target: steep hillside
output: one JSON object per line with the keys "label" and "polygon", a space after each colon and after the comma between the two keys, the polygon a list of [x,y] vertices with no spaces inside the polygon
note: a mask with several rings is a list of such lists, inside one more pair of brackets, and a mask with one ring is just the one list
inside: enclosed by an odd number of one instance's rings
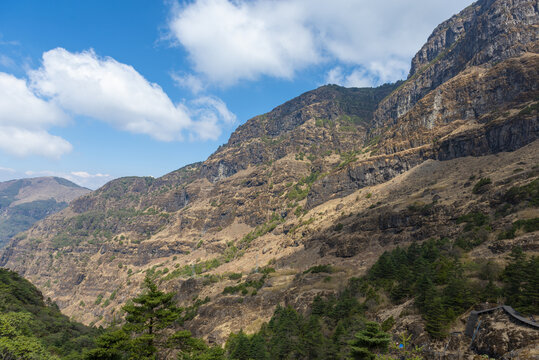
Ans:
{"label": "steep hillside", "polygon": [[83,350],[93,347],[93,338],[101,332],[96,329],[87,327],[81,324],[70,321],[65,315],[61,314],[56,304],[44,299],[40,291],[28,281],[22,278],[17,274],[4,269],[0,269],[0,356],[4,359],[57,359],[61,358],[78,359]]}
{"label": "steep hillside", "polygon": [[[198,298],[197,312],[186,324],[195,334],[214,342],[223,342],[231,331],[255,332],[272,315],[277,304],[287,304],[307,314],[316,296],[327,298],[343,289],[349,278],[362,275],[384,251],[435,238],[446,238],[449,250],[462,255],[465,273],[478,290],[488,285],[474,267],[487,259],[501,267],[507,262],[505,258],[517,244],[528,253],[537,253],[539,134],[539,44],[538,35],[539,11],[536,1],[480,0],[438,27],[414,59],[410,76],[405,82],[372,89],[348,89],[330,85],[309,92],[241,125],[228,141],[204,162],[193,164],[157,179],[133,177],[118,179],[72,202],[68,208],[38,223],[10,243],[1,256],[0,264],[22,273],[52,297],[66,313],[86,323],[106,324],[113,321],[120,306],[137,292],[145,274],[155,278],[162,287],[177,293],[177,301],[186,305]],[[424,320],[410,300],[403,307],[382,293],[369,309],[368,316],[385,320],[391,314],[397,321],[395,329],[406,329],[425,342]],[[317,265],[331,265],[332,272],[311,271]],[[457,330],[463,325],[457,320],[452,326]]]}
{"label": "steep hillside", "polygon": [[65,179],[54,177],[41,177],[39,178],[33,178],[7,181],[0,183],[0,248],[5,246],[11,237],[22,231],[26,230],[32,226],[35,222],[51,214],[59,211],[65,208],[70,201],[82,195],[86,194],[91,191],[81,187]]}

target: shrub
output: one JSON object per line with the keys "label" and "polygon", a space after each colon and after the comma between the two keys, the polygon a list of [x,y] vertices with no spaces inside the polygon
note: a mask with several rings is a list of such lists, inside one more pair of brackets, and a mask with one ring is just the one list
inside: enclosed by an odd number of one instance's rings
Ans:
{"label": "shrub", "polygon": [[333,273],[334,271],[333,267],[332,266],[328,264],[323,264],[325,265],[317,265],[312,267],[305,271],[304,270],[304,274],[311,273],[315,274],[316,273]]}
{"label": "shrub", "polygon": [[243,275],[241,274],[243,273],[232,273],[228,275],[228,278],[231,280],[237,280],[241,279]]}
{"label": "shrub", "polygon": [[481,178],[474,186],[472,190],[472,193],[477,194],[481,194],[485,192],[487,188],[485,187],[488,185],[492,183],[491,179],[487,177],[488,178]]}

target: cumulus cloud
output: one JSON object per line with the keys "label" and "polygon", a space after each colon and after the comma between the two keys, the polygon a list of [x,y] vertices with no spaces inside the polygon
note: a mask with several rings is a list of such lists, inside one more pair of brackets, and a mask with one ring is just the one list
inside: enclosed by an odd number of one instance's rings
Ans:
{"label": "cumulus cloud", "polygon": [[215,97],[201,97],[188,103],[173,103],[160,86],[147,80],[132,67],[118,62],[110,57],[101,58],[92,50],[74,54],[60,47],[43,53],[43,62],[40,68],[28,71],[28,81],[0,71],[0,149],[17,156],[39,155],[54,158],[58,158],[72,150],[72,146],[67,140],[49,133],[50,127],[69,124],[71,118],[81,115],[105,122],[119,129],[138,134],[146,134],[160,141],[183,140],[186,133],[191,140],[204,139],[216,139],[221,133],[223,126],[234,122],[235,118],[223,101]]}
{"label": "cumulus cloud", "polygon": [[64,178],[73,182],[81,186],[86,187],[92,189],[96,189],[103,185],[107,182],[113,179],[112,175],[99,173],[94,174],[84,171],[76,171],[66,172],[47,170],[41,170],[37,171],[29,170],[24,172],[24,175],[29,177],[48,176],[52,176]]}
{"label": "cumulus cloud", "polygon": [[315,63],[320,59],[312,32],[304,26],[302,10],[296,3],[280,1],[230,2],[226,0],[199,0],[182,7],[176,6],[169,27],[176,38],[188,51],[196,70],[209,76],[211,80],[218,81],[226,85],[232,84],[241,78],[254,80],[261,75],[267,75],[288,78],[292,77],[296,69]]}
{"label": "cumulus cloud", "polygon": [[347,71],[340,66],[337,66],[328,71],[325,82],[329,84],[338,84],[347,87],[368,87],[377,84],[381,84],[395,81],[397,79],[401,79],[406,77],[409,67],[407,63],[399,60],[391,60],[385,63],[373,62],[364,67],[357,67]]}
{"label": "cumulus cloud", "polygon": [[60,137],[49,134],[46,130],[51,126],[64,124],[68,119],[64,112],[57,106],[38,97],[28,88],[26,81],[5,73],[0,73],[0,149],[17,156],[40,155],[56,158],[71,151],[72,147],[70,143]]}
{"label": "cumulus cloud", "polygon": [[195,71],[206,76],[209,80],[222,85],[231,85],[242,79],[252,80],[264,76],[291,78],[298,71],[312,65],[333,62],[348,66],[358,66],[357,71],[371,71],[378,63],[378,74],[362,76],[365,80],[375,81],[385,75],[392,81],[402,74],[391,69],[391,61],[409,63],[411,57],[419,48],[436,25],[469,4],[471,0],[460,0],[449,2],[441,0],[420,0],[409,2],[398,0],[373,1],[325,0],[196,0],[173,7],[169,24],[170,33],[174,39],[186,49],[193,63]]}
{"label": "cumulus cloud", "polygon": [[[62,48],[56,48],[43,54],[43,63],[42,67],[29,73],[32,89],[55,104],[74,114],[83,115],[104,121],[119,129],[135,133],[148,135],[160,141],[182,140],[184,131],[204,139],[216,139],[220,134],[220,109],[215,109],[213,127],[208,127],[206,117],[199,119],[190,116],[190,114],[197,114],[199,109],[189,109],[183,103],[174,104],[159,85],[148,81],[131,66],[120,63],[110,57],[100,58],[92,50],[74,54]],[[201,113],[205,115],[209,108],[205,107]]]}

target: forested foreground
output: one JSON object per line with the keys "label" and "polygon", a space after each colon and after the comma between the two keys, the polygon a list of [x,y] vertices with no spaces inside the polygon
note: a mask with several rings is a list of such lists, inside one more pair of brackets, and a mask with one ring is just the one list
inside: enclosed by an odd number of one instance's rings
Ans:
{"label": "forested foreground", "polygon": [[[388,359],[398,358],[421,359],[421,349],[411,346],[407,334],[390,335],[396,319],[391,317],[380,323],[369,321],[375,309],[412,300],[425,322],[425,329],[433,339],[443,339],[455,319],[479,302],[503,302],[526,314],[539,314],[539,257],[527,256],[518,246],[509,254],[505,268],[490,261],[471,261],[463,250],[447,239],[440,239],[412,245],[405,249],[400,248],[384,253],[363,278],[351,278],[346,287],[337,296],[326,298],[316,297],[308,314],[301,314],[290,307],[277,307],[271,320],[255,334],[236,333],[230,335],[224,347],[210,346],[181,327],[185,321],[193,317],[196,305],[184,309],[175,305],[172,294],[161,291],[151,277],[146,278],[144,292],[123,306],[125,324],[104,330],[86,327],[68,320],[55,305],[44,300],[38,290],[15,273],[5,270],[0,270],[0,355],[4,359],[157,359],[175,355],[178,359],[256,359],[373,359],[378,355]],[[310,272],[331,272],[331,265],[311,267]]]}

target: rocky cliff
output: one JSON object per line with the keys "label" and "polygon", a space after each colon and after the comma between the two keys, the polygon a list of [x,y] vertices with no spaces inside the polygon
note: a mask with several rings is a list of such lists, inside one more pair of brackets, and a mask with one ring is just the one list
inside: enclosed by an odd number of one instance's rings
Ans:
{"label": "rocky cliff", "polygon": [[[210,341],[222,342],[231,330],[254,331],[271,316],[276,304],[289,304],[305,312],[316,295],[329,295],[339,290],[349,277],[362,274],[385,250],[438,236],[475,244],[467,256],[504,263],[504,256],[515,244],[532,253],[538,252],[537,229],[517,226],[510,237],[504,235],[521,221],[534,221],[538,216],[536,193],[539,160],[538,123],[539,92],[538,9],[536,1],[480,0],[438,27],[412,61],[410,77],[404,82],[372,89],[347,89],[332,85],[313,90],[245,123],[206,161],[191,165],[157,179],[132,177],[114,180],[98,190],[73,201],[68,208],[40,222],[14,239],[3,253],[0,263],[30,278],[68,314],[87,323],[112,323],[122,303],[137,293],[145,274],[157,278],[162,287],[176,291],[178,302],[189,305],[193,298],[206,299],[186,326]],[[489,228],[469,228],[458,219],[478,211],[489,219]],[[332,275],[305,272],[313,265],[332,264]],[[373,317],[394,309],[388,302],[385,307],[373,309]],[[404,312],[402,321],[422,325]],[[271,267],[275,272],[262,273],[259,269]],[[508,196],[515,191],[523,196]],[[229,290],[237,286],[243,291]]]}

